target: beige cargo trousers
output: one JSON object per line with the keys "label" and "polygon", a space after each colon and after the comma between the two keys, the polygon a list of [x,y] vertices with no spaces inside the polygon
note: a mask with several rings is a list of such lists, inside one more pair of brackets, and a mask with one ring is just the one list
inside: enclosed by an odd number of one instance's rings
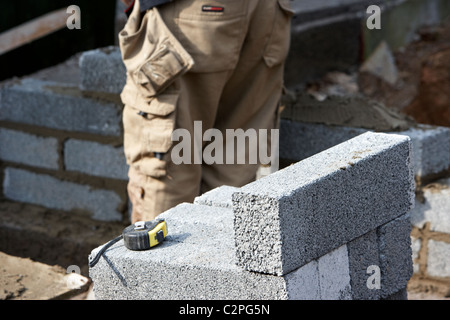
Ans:
{"label": "beige cargo trousers", "polygon": [[[289,51],[291,10],[289,0],[177,0],[141,14],[137,3],[126,25],[119,35],[122,56],[127,69],[127,83],[121,95],[123,103],[124,148],[129,170],[128,192],[133,209],[131,219],[133,223],[140,220],[151,220],[161,213],[183,202],[192,202],[196,196],[222,185],[241,186],[255,180],[258,164],[217,163],[207,164],[182,163],[176,165],[172,160],[172,150],[178,142],[172,137],[174,130],[181,128],[191,133],[194,145],[194,122],[201,121],[202,136],[208,129],[214,128],[224,132],[228,129],[277,129],[279,120],[279,102],[282,94],[284,62]],[[202,149],[210,142],[202,140]]]}

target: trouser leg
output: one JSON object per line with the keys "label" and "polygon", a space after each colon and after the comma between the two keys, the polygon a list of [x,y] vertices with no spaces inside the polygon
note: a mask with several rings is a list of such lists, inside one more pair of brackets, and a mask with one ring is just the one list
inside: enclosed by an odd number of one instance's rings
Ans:
{"label": "trouser leg", "polygon": [[[166,6],[162,13],[175,35],[179,35],[188,52],[192,54],[197,63],[197,68],[185,74],[177,80],[178,96],[174,129],[184,128],[191,134],[192,146],[194,138],[194,121],[202,121],[202,135],[207,129],[216,128],[226,137],[226,129],[264,129],[269,130],[277,128],[277,113],[278,103],[281,93],[283,68],[282,61],[287,52],[285,48],[279,51],[277,43],[279,36],[284,43],[287,36],[285,27],[280,35],[273,31],[277,24],[286,24],[288,19],[281,21],[283,13],[278,6],[278,0],[265,1],[253,0],[233,2],[246,11],[239,21],[227,20],[222,23],[212,20],[189,22],[174,24],[176,13],[171,5]],[[240,186],[250,182],[255,178],[258,164],[230,164],[216,165],[184,164],[174,164],[171,158],[172,147],[164,156],[164,174],[152,174],[152,164],[158,166],[160,162],[140,160],[150,158],[150,153],[141,158],[135,157],[138,161],[130,161],[130,180],[128,189],[133,206],[132,221],[153,219],[159,214],[182,202],[191,202],[203,192],[224,184]],[[229,62],[234,60],[233,55],[219,63],[217,57],[226,57],[227,43],[216,42],[221,46],[219,50],[203,39],[199,44],[190,41],[197,25],[203,34],[208,33],[210,28],[217,26],[218,36],[224,36],[224,24],[240,28],[237,32],[234,28],[230,34],[226,33],[237,49],[232,53],[238,56],[235,64]],[[195,7],[196,0],[180,0],[179,4],[183,9],[190,10]],[[211,72],[206,72],[210,64],[215,70]],[[224,154],[226,151],[226,139],[224,139]],[[206,34],[212,40],[216,37]],[[202,141],[201,149],[205,146]],[[215,30],[210,30],[213,35]]]}
{"label": "trouser leg", "polygon": [[[238,140],[228,141],[226,131],[241,129],[251,136],[255,131],[257,135],[256,145],[249,142],[245,149],[245,164],[237,164],[237,158],[244,149],[235,148],[236,155],[231,163],[204,165],[202,169],[202,193],[224,184],[239,187],[254,181],[261,159],[260,155],[262,144],[267,143],[267,153],[263,156],[271,156],[277,146],[277,141],[271,142],[272,130],[278,130],[278,109],[283,85],[282,81],[283,65],[269,68],[262,62],[255,65],[250,69],[237,67],[236,72],[225,88],[220,102],[216,120],[214,127],[223,132],[224,140],[224,147],[225,153],[229,144],[237,144]],[[267,139],[259,140],[260,131],[265,131]],[[250,128],[253,132],[248,131]],[[251,157],[249,153],[253,153]]]}
{"label": "trouser leg", "polygon": [[[261,130],[265,130],[268,139],[264,141],[259,141],[256,146],[247,145],[245,165],[236,163],[204,165],[202,171],[202,193],[224,184],[239,187],[251,182],[255,179],[261,158],[259,152],[263,143],[267,143],[267,156],[275,155],[278,147],[278,141],[270,141],[272,130],[278,130],[279,122],[279,106],[283,85],[284,62],[288,49],[290,34],[290,15],[279,7],[277,1],[250,1],[249,12],[250,17],[247,38],[242,47],[239,61],[227,82],[222,92],[214,127],[225,133],[227,129],[241,129],[245,131],[253,128],[259,134]],[[250,160],[248,152],[257,153],[257,164]],[[227,143],[233,143],[224,139],[224,149]],[[279,137],[275,133],[273,138]]]}
{"label": "trouser leg", "polygon": [[[201,194],[201,185],[202,165],[194,163],[194,127],[195,121],[201,121],[202,130],[200,134],[203,136],[204,131],[213,126],[217,112],[217,107],[219,99],[219,95],[228,77],[228,71],[218,73],[189,73],[180,78],[177,84],[179,95],[177,104],[174,129],[185,129],[190,133],[191,157],[190,161],[177,164],[173,163],[172,152],[176,142],[163,157],[165,173],[160,175],[153,174],[154,164],[147,161],[147,165],[142,164],[144,158],[131,163],[129,173],[128,193],[133,207],[131,218],[133,222],[140,220],[152,220],[161,213],[183,202],[191,202]],[[139,144],[139,141],[130,141],[130,144]],[[200,144],[199,148],[200,152],[202,148]]]}

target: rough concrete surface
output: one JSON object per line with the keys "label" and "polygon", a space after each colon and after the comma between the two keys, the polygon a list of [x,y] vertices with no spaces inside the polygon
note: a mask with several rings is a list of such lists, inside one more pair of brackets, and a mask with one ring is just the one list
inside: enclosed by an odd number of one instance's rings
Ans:
{"label": "rough concrete surface", "polygon": [[381,296],[389,296],[406,287],[413,273],[411,242],[410,236],[411,230],[410,218],[409,214],[405,214],[400,217],[380,227],[378,231],[380,258],[380,267],[382,275],[381,292]]}
{"label": "rough concrete surface", "polygon": [[[235,264],[232,210],[224,208],[187,204],[183,204],[164,213],[161,217],[166,219],[170,236],[160,245],[151,250],[141,252],[137,252],[126,249],[122,240],[107,250],[96,266],[90,269],[90,276],[94,282],[94,292],[97,299],[141,299],[145,296],[149,299],[285,299],[287,295],[283,278],[253,273],[244,272]],[[92,254],[96,254],[97,248]]]}
{"label": "rough concrete surface", "polygon": [[120,208],[123,201],[117,193],[111,190],[96,190],[87,185],[78,184],[73,182],[61,180],[49,175],[34,173],[26,170],[11,168],[6,168],[3,183],[3,191],[6,198],[15,201],[40,205],[59,210],[88,212],[93,219],[105,221],[122,221],[122,215]]}
{"label": "rough concrete surface", "polygon": [[[126,249],[122,240],[107,250],[96,266],[90,268],[90,275],[94,283],[94,293],[97,299],[254,299],[328,300],[351,299],[348,252],[345,245],[282,277],[246,271],[237,265],[234,249],[233,220],[232,210],[218,207],[188,204],[182,204],[160,215],[167,221],[169,235],[164,243],[148,251],[135,252]],[[100,247],[91,252],[94,256]]]}
{"label": "rough concrete surface", "polygon": [[360,95],[348,95],[344,96],[334,95],[324,96],[323,100],[319,101],[310,95],[302,93],[297,95],[293,103],[288,105],[282,114],[283,118],[310,123],[317,123],[329,125],[337,125],[350,127],[361,128],[377,131],[401,131],[410,128],[413,122],[405,116],[388,108],[374,100],[370,100]]}
{"label": "rough concrete surface", "polygon": [[223,187],[216,188],[210,191],[205,193],[200,196],[195,198],[194,203],[197,204],[215,206],[228,208],[232,209],[232,194],[240,189],[235,187],[229,186],[221,186]]}
{"label": "rough concrete surface", "polygon": [[450,178],[444,178],[424,186],[420,190],[422,194],[418,197],[414,208],[411,213],[411,222],[413,226],[420,228],[424,228],[425,224],[429,224],[430,231],[440,232],[450,234],[450,217],[449,213],[450,205]]}
{"label": "rough concrete surface", "polygon": [[8,84],[0,88],[0,120],[32,125],[40,126],[48,128],[68,131],[85,132],[108,136],[120,136],[121,132],[121,118],[120,113],[121,107],[115,103],[103,100],[95,99],[84,97],[78,88],[70,84],[62,84],[57,82],[37,80],[29,78],[18,82]]}
{"label": "rough concrete surface", "polygon": [[410,144],[409,137],[383,134],[366,133],[243,187],[233,195],[233,207],[235,214],[235,225],[237,252],[239,264],[248,270],[282,275],[344,244],[409,211],[413,207],[414,185],[410,157]]}

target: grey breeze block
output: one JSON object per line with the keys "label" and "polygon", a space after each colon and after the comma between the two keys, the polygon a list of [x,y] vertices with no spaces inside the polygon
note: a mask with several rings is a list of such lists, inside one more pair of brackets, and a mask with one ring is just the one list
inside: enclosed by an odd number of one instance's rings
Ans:
{"label": "grey breeze block", "polygon": [[81,70],[80,89],[84,91],[94,91],[115,94],[120,94],[126,82],[126,69],[124,65],[119,47],[109,46],[111,47],[102,48],[84,52],[80,57],[79,64]]}
{"label": "grey breeze block", "polygon": [[[181,204],[159,216],[165,218],[168,226],[168,236],[163,243],[147,251],[131,251],[126,248],[122,240],[107,250],[96,266],[90,268],[90,276],[93,280],[96,299],[208,299],[286,299],[285,283],[282,277],[269,276],[244,271],[236,265],[234,250],[233,213],[231,209],[193,204]],[[92,251],[94,255],[99,248]]]}
{"label": "grey breeze block", "polygon": [[93,219],[103,221],[119,221],[123,218],[119,209],[122,203],[122,199],[116,192],[109,190],[95,189],[89,186],[62,180],[52,176],[44,174],[39,174],[25,170],[7,167],[4,173],[3,188],[5,197],[11,200],[21,202],[39,205],[55,209],[68,211],[77,210],[81,212],[88,212]]}
{"label": "grey breeze block", "polygon": [[121,122],[121,106],[111,102],[88,98],[83,96],[78,88],[73,86],[50,81],[45,81],[29,78],[16,83],[9,84],[0,88],[0,120],[44,127],[54,129],[75,132],[83,132],[108,136],[120,136],[122,131]]}
{"label": "grey breeze block", "polygon": [[[122,241],[109,248],[96,266],[90,269],[90,275],[94,283],[94,291],[97,299],[334,299],[374,299],[387,298],[405,289],[412,272],[409,214],[404,214],[372,229],[367,233],[329,251],[287,274],[280,276],[244,270],[238,263],[236,253],[234,214],[229,205],[229,199],[233,193],[239,194],[240,188],[220,187],[196,199],[196,204],[182,204],[162,214],[168,223],[169,234],[165,242],[149,251],[135,252],[126,249]],[[367,286],[369,266],[379,266],[381,273],[381,290],[373,290]],[[394,136],[394,141],[398,141],[398,145],[404,144],[399,136]],[[336,231],[346,233],[346,229],[342,228]],[[412,179],[407,173],[404,178]],[[97,253],[98,248],[93,250],[92,254]],[[311,228],[310,233],[317,232]],[[270,182],[269,178],[263,181]]]}
{"label": "grey breeze block", "polygon": [[276,275],[284,275],[396,218],[409,212],[414,204],[414,180],[410,157],[411,145],[409,136],[367,132],[354,138],[241,188],[239,192],[234,193],[232,198],[235,217],[235,241],[238,264],[247,270]]}
{"label": "grey breeze block", "polygon": [[[284,299],[351,299],[348,253],[345,245],[304,266],[285,276],[277,276],[246,271],[237,266],[235,253],[232,210],[228,208],[183,203],[159,216],[167,221],[169,235],[162,244],[147,251],[133,251],[126,249],[122,240],[107,250],[96,266],[90,268],[90,276],[93,280],[96,299],[171,299],[232,299],[237,300]],[[99,248],[93,250],[92,255],[95,255]]]}
{"label": "grey breeze block", "polygon": [[[184,203],[162,214],[168,225],[169,233],[164,243],[150,250],[137,252],[126,249],[122,240],[107,250],[96,266],[90,268],[90,276],[93,280],[96,299],[219,299],[261,299],[320,300],[375,299],[386,298],[405,288],[412,271],[411,253],[408,249],[409,233],[407,229],[408,215],[404,215],[332,251],[285,275],[281,276],[246,271],[238,266],[234,249],[233,214],[231,209],[218,206],[190,204]],[[367,269],[369,265],[381,266],[381,290],[371,290],[366,285],[368,278]],[[399,242],[398,250],[392,251],[392,241]],[[99,248],[93,250],[92,255],[95,255]]]}

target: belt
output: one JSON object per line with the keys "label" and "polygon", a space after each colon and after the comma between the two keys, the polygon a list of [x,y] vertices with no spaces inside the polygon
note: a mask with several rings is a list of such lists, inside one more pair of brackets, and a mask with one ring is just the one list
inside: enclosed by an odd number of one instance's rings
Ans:
{"label": "belt", "polygon": [[[157,6],[174,1],[172,0],[139,0],[140,2],[140,11],[143,12]],[[125,10],[125,14],[129,17],[133,9],[135,2],[134,0],[129,7]]]}

